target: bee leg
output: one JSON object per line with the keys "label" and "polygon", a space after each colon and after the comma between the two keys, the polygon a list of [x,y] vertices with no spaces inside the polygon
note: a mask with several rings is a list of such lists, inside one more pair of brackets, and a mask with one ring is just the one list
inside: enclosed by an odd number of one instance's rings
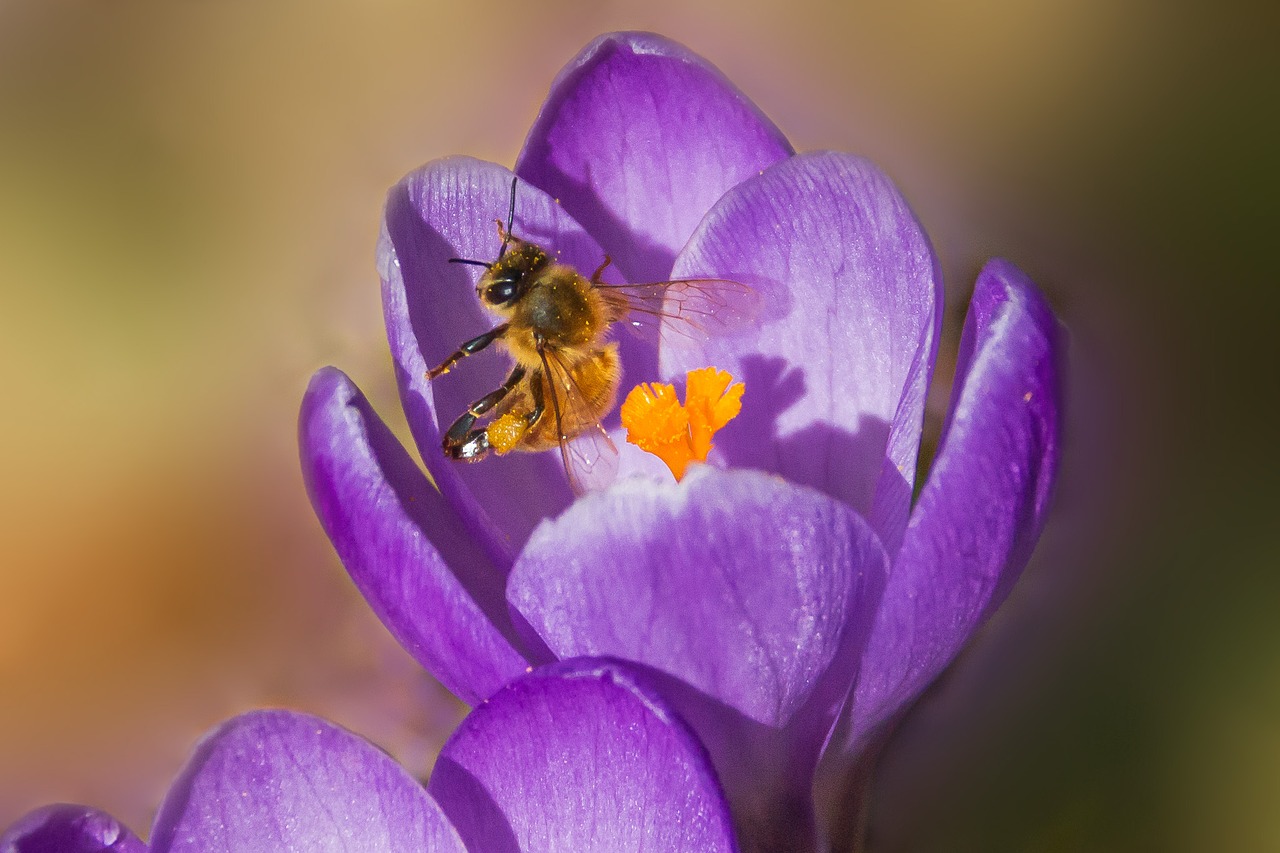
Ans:
{"label": "bee leg", "polygon": [[426,373],[428,380],[433,379],[448,372],[457,362],[486,348],[496,340],[502,337],[508,331],[508,324],[504,323],[487,332],[464,343],[441,364]]}
{"label": "bee leg", "polygon": [[598,284],[601,282],[601,275],[611,264],[611,260],[610,256],[606,254],[603,262],[594,272],[590,279],[591,283]]}
{"label": "bee leg", "polygon": [[540,420],[544,412],[544,407],[543,384],[540,378],[536,379],[538,380],[531,383],[531,390],[534,406],[524,417],[526,424],[526,429],[532,429]]}
{"label": "bee leg", "polygon": [[506,397],[524,377],[526,372],[524,367],[517,365],[500,387],[476,401],[454,422],[445,435],[442,445],[445,454],[455,459],[473,461],[482,458],[490,448],[486,430],[482,428],[475,428],[475,422]]}

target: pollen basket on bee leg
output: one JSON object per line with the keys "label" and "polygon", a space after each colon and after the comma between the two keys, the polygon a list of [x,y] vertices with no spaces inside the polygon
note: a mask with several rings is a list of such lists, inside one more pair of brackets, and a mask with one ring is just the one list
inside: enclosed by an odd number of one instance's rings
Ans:
{"label": "pollen basket on bee leg", "polygon": [[494,420],[486,429],[486,435],[492,449],[499,455],[504,455],[514,449],[521,441],[528,429],[527,421],[523,418],[510,413],[505,413]]}

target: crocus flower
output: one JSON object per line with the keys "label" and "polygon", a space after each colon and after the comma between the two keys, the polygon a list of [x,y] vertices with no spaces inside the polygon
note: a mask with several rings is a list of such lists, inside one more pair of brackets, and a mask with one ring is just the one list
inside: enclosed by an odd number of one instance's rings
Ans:
{"label": "crocus flower", "polygon": [[556,454],[517,454],[463,466],[440,454],[441,432],[466,406],[500,383],[508,365],[500,356],[476,354],[443,381],[424,377],[461,342],[493,326],[474,296],[474,270],[446,263],[450,257],[492,259],[500,246],[492,221],[506,214],[511,172],[467,157],[434,161],[406,177],[389,195],[378,253],[385,316],[402,402],[433,487],[348,378],[331,367],[313,377],[299,419],[302,463],[314,507],[352,578],[398,640],[460,698],[475,705],[532,667],[584,655],[615,657],[642,665],[707,749],[726,792],[743,849],[805,850],[821,846],[811,789],[819,759],[849,769],[891,721],[941,672],[1007,593],[1029,557],[1043,524],[1059,452],[1059,333],[1055,318],[1031,282],[1009,262],[994,260],[980,272],[966,321],[950,410],[929,478],[912,504],[923,412],[941,326],[942,290],[937,260],[920,225],[891,181],[865,159],[829,152],[795,155],[781,133],[712,66],[657,35],[615,34],[594,41],[558,76],[517,161],[516,232],[585,271],[611,256],[616,282],[708,277],[744,282],[761,296],[761,310],[747,333],[705,341],[670,335],[656,354],[623,337],[624,389],[711,366],[746,382],[740,415],[716,437],[716,451],[676,485],[660,462],[621,442],[620,481],[609,490],[574,501]]}
{"label": "crocus flower", "polygon": [[426,788],[375,746],[324,720],[288,711],[255,711],[231,720],[204,738],[159,807],[147,844],[106,813],[82,806],[56,805],[33,811],[0,836],[0,851],[11,853],[249,853],[264,851],[378,851],[382,853],[516,853],[523,851],[732,851],[737,849],[722,789],[701,745],[640,671],[617,660],[583,659],[551,665],[514,680],[466,718],[444,746]]}

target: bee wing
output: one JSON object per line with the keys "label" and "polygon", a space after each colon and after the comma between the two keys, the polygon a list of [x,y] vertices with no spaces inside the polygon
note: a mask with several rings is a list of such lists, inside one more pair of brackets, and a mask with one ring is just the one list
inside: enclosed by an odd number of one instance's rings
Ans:
{"label": "bee wing", "polygon": [[664,336],[674,334],[698,341],[743,330],[758,316],[760,305],[759,294],[747,285],[728,279],[704,278],[624,285],[595,284],[608,299],[627,311],[621,321],[636,331]]}
{"label": "bee wing", "polygon": [[619,452],[608,433],[585,404],[585,397],[569,369],[553,349],[539,347],[539,352],[550,392],[550,404],[555,420],[561,455],[570,484],[576,494],[581,495],[605,488],[613,482],[618,471]]}

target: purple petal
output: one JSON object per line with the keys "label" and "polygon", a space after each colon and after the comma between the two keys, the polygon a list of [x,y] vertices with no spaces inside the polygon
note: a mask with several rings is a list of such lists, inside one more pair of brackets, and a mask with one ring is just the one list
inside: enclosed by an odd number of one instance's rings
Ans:
{"label": "purple petal", "polygon": [[60,804],[43,807],[25,815],[0,836],[0,853],[146,853],[148,847],[129,830],[106,813],[88,807],[66,804]]}
{"label": "purple petal", "polygon": [[606,655],[636,661],[689,686],[685,694],[667,693],[709,748],[741,823],[757,827],[752,834],[807,810],[813,766],[846,697],[883,579],[886,559],[873,532],[850,508],[826,496],[760,473],[696,466],[680,484],[659,484],[635,478],[578,502],[558,519],[536,530],[509,578],[508,599],[560,658]]}
{"label": "purple petal", "polygon": [[504,572],[472,538],[456,512],[429,483],[351,381],[335,368],[318,371],[308,387],[300,413],[299,440],[304,477],[316,513],[357,586],[396,639],[449,689],[468,703],[475,704],[528,666],[503,597]]}
{"label": "purple petal", "polygon": [[905,523],[914,474],[924,402],[936,349],[942,300],[937,262],[926,235],[892,182],[868,161],[838,153],[816,153],[788,159],[729,192],[712,211],[677,262],[673,275],[680,277],[719,276],[758,287],[763,305],[759,334],[716,339],[702,345],[673,336],[662,348],[661,373],[667,377],[712,364],[746,381],[742,414],[716,437],[719,450],[731,465],[765,469],[843,500],[872,520],[889,549]]}
{"label": "purple petal", "polygon": [[437,851],[466,851],[455,830],[425,789],[388,756],[364,740],[324,720],[286,711],[257,711],[233,719],[210,735],[187,764],[159,810],[151,838],[154,853],[276,850]]}
{"label": "purple petal", "polygon": [[643,686],[624,663],[604,660],[586,660],[550,665],[514,682],[473,711],[443,747],[428,787],[472,850],[501,853],[538,850],[609,851],[736,851],[727,806],[701,744],[659,696]]}
{"label": "purple petal", "polygon": [[673,260],[709,208],[728,188],[793,153],[779,130],[714,67],[679,44],[649,33],[616,33],[598,37],[561,71],[526,141],[515,171],[523,178],[553,194],[601,242],[630,281],[657,281],[669,278]]}
{"label": "purple petal", "polygon": [[966,321],[950,411],[937,456],[910,521],[884,595],[856,689],[849,749],[858,751],[869,733],[914,697],[948,665],[973,632],[1002,601],[1024,567],[1041,532],[1058,463],[1061,425],[1060,332],[1055,316],[1031,282],[1009,262],[994,259],[980,274]]}
{"label": "purple petal", "polygon": [[[453,257],[487,261],[496,258],[500,245],[494,219],[507,218],[513,174],[500,166],[468,158],[457,157],[432,162],[408,176],[389,192],[377,261],[383,284],[384,313],[403,404],[422,457],[436,484],[473,534],[495,537],[509,553],[516,553],[533,526],[544,517],[559,512],[572,498],[558,453],[514,454],[468,466],[445,458],[440,447],[441,434],[472,402],[500,385],[513,364],[497,345],[467,359],[449,373],[429,383],[424,375],[466,341],[498,325],[498,319],[484,311],[473,289],[479,273],[476,267],[447,263]],[[564,262],[589,271],[598,267],[605,253],[555,201],[526,182],[519,183],[514,232],[557,253]]]}
{"label": "purple petal", "polygon": [[509,578],[508,599],[559,658],[609,654],[643,663],[675,676],[768,725],[785,726],[849,639],[845,626],[864,575],[882,573],[884,559],[874,535],[854,512],[825,496],[756,472],[718,470],[698,465],[680,485],[631,480],[580,501],[558,519],[542,524],[532,537]]}

